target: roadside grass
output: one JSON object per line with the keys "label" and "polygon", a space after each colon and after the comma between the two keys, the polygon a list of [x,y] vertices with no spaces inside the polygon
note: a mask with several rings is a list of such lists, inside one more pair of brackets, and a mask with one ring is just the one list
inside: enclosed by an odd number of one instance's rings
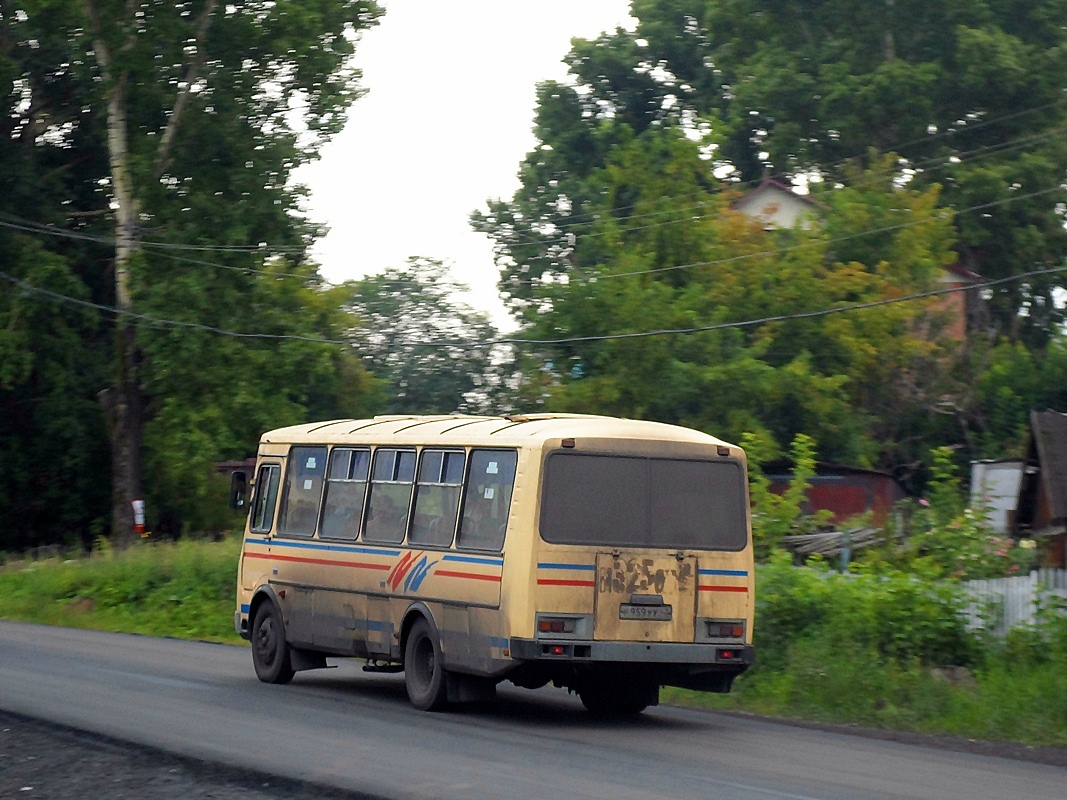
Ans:
{"label": "roadside grass", "polygon": [[[1041,629],[1015,632],[1004,642],[981,639],[955,627],[952,598],[931,601],[929,592],[916,591],[914,582],[887,576],[840,578],[773,562],[760,568],[756,631],[757,665],[735,682],[733,694],[718,695],[667,688],[660,693],[663,703],[764,715],[1042,745],[1067,746],[1067,622],[1060,618]],[[243,645],[232,629],[239,537],[221,540],[141,543],[119,553],[102,544],[89,556],[0,561],[0,618],[52,625]]]}
{"label": "roadside grass", "polygon": [[1067,676],[1062,662],[1037,664],[988,663],[955,682],[942,676],[942,672],[916,663],[904,667],[869,654],[825,647],[826,642],[812,642],[795,647],[788,667],[773,670],[756,668],[736,680],[731,694],[721,695],[666,688],[660,692],[663,703],[794,719],[955,736],[986,741],[1009,741],[1032,745],[1067,746]]}
{"label": "roadside grass", "polygon": [[219,542],[195,541],[139,543],[119,553],[102,544],[88,556],[55,556],[38,560],[11,560],[0,567],[1,618],[51,625],[229,643],[242,643],[233,630],[236,573],[241,540],[231,537]]}

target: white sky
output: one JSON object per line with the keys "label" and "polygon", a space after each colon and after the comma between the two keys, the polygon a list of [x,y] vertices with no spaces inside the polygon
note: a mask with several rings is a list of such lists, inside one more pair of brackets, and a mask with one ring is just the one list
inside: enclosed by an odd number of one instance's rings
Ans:
{"label": "white sky", "polygon": [[356,55],[367,94],[353,104],[345,129],[324,150],[321,160],[298,171],[296,178],[310,187],[309,215],[332,229],[313,251],[327,280],[336,281],[363,277],[403,263],[410,255],[436,258],[451,266],[455,278],[471,286],[470,305],[489,312],[498,326],[508,325],[496,288],[497,275],[488,238],[472,232],[467,218],[490,198],[510,198],[518,187],[518,164],[535,144],[532,130],[536,82],[564,78],[567,70],[561,62],[573,37],[593,38],[620,25],[632,27],[625,0],[385,0],[386,13],[378,25],[363,34]]}

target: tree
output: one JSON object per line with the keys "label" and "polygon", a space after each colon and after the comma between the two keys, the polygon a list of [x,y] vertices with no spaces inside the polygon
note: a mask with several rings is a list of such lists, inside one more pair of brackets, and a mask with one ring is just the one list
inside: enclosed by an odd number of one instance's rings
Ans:
{"label": "tree", "polygon": [[457,297],[466,287],[452,279],[442,262],[412,257],[404,268],[392,268],[352,284],[348,308],[355,318],[351,335],[365,367],[383,382],[384,406],[387,413],[445,413],[502,410],[500,394],[507,354],[490,344],[498,335],[486,315],[469,307]]}
{"label": "tree", "polygon": [[[571,134],[578,110],[558,130],[544,123],[545,143],[529,157],[521,174],[524,184],[511,203],[498,202],[475,223],[496,240],[503,287],[524,322],[523,337],[538,342],[525,350],[538,361],[526,374],[541,390],[549,377],[545,407],[651,418],[688,425],[737,440],[745,431],[769,434],[784,448],[800,432],[818,439],[825,458],[875,466],[895,465],[913,458],[913,445],[899,446],[902,427],[926,424],[939,394],[942,319],[931,300],[885,305],[838,314],[817,315],[837,307],[885,301],[930,289],[951,256],[953,224],[936,211],[938,191],[899,187],[876,169],[852,173],[850,187],[827,196],[821,225],[811,230],[769,232],[730,207],[735,196],[713,179],[704,149],[683,126],[664,123],[647,127],[640,135],[610,119],[593,126],[592,138],[605,144],[604,164],[597,169],[551,167],[568,149],[556,141]],[[860,241],[870,228],[885,228],[874,245]],[[542,95],[550,108],[558,108],[557,92]],[[892,224],[904,218],[922,222],[902,227]]]}
{"label": "tree", "polygon": [[[293,409],[336,409],[338,381],[309,382],[316,369],[293,381],[310,364],[344,362],[339,346],[322,362],[325,345],[294,339],[340,339],[339,316],[320,307],[329,294],[303,255],[317,231],[298,214],[299,189],[288,178],[343,123],[343,111],[358,93],[350,57],[359,31],[372,23],[379,12],[373,2],[317,0],[219,3],[215,0],[169,3],[156,0],[132,5],[118,0],[84,0],[79,4],[39,0],[18,0],[0,19],[0,51],[14,87],[6,102],[27,164],[50,160],[53,171],[40,176],[67,187],[46,195],[45,211],[62,236],[83,230],[100,243],[76,260],[99,302],[115,310],[112,375],[100,394],[111,437],[112,532],[121,544],[133,533],[129,501],[142,495],[142,434],[152,448],[170,446],[192,432],[213,444],[196,463],[239,446],[227,435],[242,427],[230,405],[215,412],[222,422],[214,426],[192,413],[203,396],[221,397],[225,381],[256,383],[246,369],[251,363],[287,380],[269,389]],[[209,337],[190,325],[279,336],[284,343],[271,353],[265,339]],[[316,310],[303,318],[270,313],[262,302],[289,304],[294,298]],[[159,449],[149,453],[156,487],[175,460]],[[338,373],[351,379],[342,395],[366,384],[362,371],[351,357]],[[310,346],[318,355],[286,358]],[[238,361],[213,371],[214,362],[232,358]],[[206,390],[199,394],[179,390],[194,385]]]}
{"label": "tree", "polygon": [[[816,174],[840,181],[842,165],[869,152],[901,154],[891,173],[920,187],[942,185],[942,204],[959,209],[958,263],[992,280],[1062,266],[1065,245],[1063,176],[1067,166],[1067,140],[1059,133],[1067,119],[1063,77],[1067,63],[1067,34],[1060,0],[1021,4],[1004,0],[912,0],[795,2],[791,0],[635,0],[632,13],[640,20],[630,46],[578,43],[572,60],[588,108],[608,109],[630,120],[703,119],[719,133],[718,160],[744,182],[766,173],[795,176]],[[1033,345],[1044,345],[1064,314],[1053,298],[1063,279],[1037,276],[997,286],[990,300],[994,322],[1002,332]],[[642,113],[632,106],[639,96]]]}

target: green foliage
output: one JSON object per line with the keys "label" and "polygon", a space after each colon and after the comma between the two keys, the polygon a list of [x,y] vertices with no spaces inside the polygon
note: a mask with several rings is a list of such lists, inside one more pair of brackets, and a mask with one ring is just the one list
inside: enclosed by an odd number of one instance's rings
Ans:
{"label": "green foliage", "polygon": [[[560,87],[543,101],[553,113],[538,126],[546,145],[528,157],[521,174],[524,184],[511,203],[490,204],[490,214],[475,216],[476,225],[497,240],[503,287],[528,339],[565,341],[525,348],[524,376],[538,390],[532,399],[548,408],[651,418],[698,428],[735,441],[744,431],[766,431],[783,447],[801,432],[818,439],[827,458],[868,465],[899,454],[892,452],[900,426],[927,422],[927,398],[937,392],[935,364],[941,352],[938,314],[929,303],[886,305],[840,315],[806,317],[728,328],[730,324],[891,298],[928,287],[950,256],[951,222],[933,214],[938,191],[915,192],[857,170],[854,189],[836,194],[826,210],[826,231],[845,239],[871,225],[885,226],[906,214],[930,219],[929,225],[890,228],[875,248],[833,247],[823,229],[769,232],[731,208],[733,198],[715,180],[701,147],[683,127],[650,127],[638,135],[621,122],[580,115],[580,102],[560,121],[559,107],[568,90]],[[585,125],[603,163],[562,171],[575,125]],[[627,337],[627,332],[690,331],[686,334]]]}
{"label": "green foliage", "polygon": [[861,566],[846,576],[825,569],[794,568],[788,555],[778,553],[760,568],[758,576],[757,611],[758,644],[762,663],[777,669],[788,661],[790,650],[797,642],[815,638],[831,649],[835,646],[852,648],[906,667],[913,661],[931,666],[974,664],[977,643],[966,630],[961,611],[967,605],[963,592],[954,584],[921,580],[912,575],[889,569],[873,570]]}
{"label": "green foliage", "polygon": [[[1049,275],[1001,283],[987,291],[983,308],[969,308],[969,323],[988,328],[990,342],[947,343],[944,299],[873,306],[862,311],[639,339],[608,338],[631,332],[678,331],[887,300],[940,288],[945,266],[956,264],[991,280],[1064,265],[1063,172],[1067,163],[1062,85],[1067,43],[1057,0],[1026,5],[903,1],[875,8],[854,0],[816,7],[745,0],[638,0],[632,5],[638,28],[575,41],[568,59],[574,86],[550,82],[539,87],[535,132],[540,142],[520,166],[521,187],[510,201],[495,201],[473,221],[496,242],[501,289],[529,339],[567,341],[530,346],[520,357],[529,400],[547,407],[651,417],[707,430],[735,441],[743,431],[768,432],[783,449],[798,432],[815,437],[826,459],[905,472],[924,458],[928,443],[961,444],[971,459],[1018,451],[1029,408],[1062,406],[1062,305],[1053,289],[1063,278]],[[805,182],[820,205],[815,229],[769,233],[731,216],[729,188],[746,189],[767,175]],[[1016,359],[997,338],[1024,345]]]}
{"label": "green foliage", "polygon": [[958,584],[926,580],[882,566],[880,572],[863,566],[848,577],[819,568],[795,568],[781,552],[757,569],[756,666],[736,680],[732,695],[717,696],[665,689],[664,701],[826,721],[949,734],[989,740],[1014,740],[1034,744],[1067,745],[1067,678],[1060,667],[1067,656],[1067,614],[1044,612],[1036,628],[1013,631],[1004,642],[967,631],[961,612],[967,602]]}
{"label": "green foliage", "polygon": [[499,349],[483,343],[496,339],[496,331],[485,314],[469,307],[459,297],[468,288],[454,280],[443,263],[412,257],[404,268],[393,268],[353,283],[345,306],[356,319],[350,333],[363,365],[382,382],[383,410],[388,413],[444,413],[485,411],[498,405],[505,358]]}
{"label": "green foliage", "polygon": [[5,619],[150,635],[223,642],[234,642],[232,622],[239,540],[232,538],[219,542],[142,543],[117,553],[106,546],[84,558],[35,561],[12,561],[0,569],[0,587],[7,599],[0,614]]}
{"label": "green foliage", "polygon": [[771,491],[769,481],[759,467],[775,456],[773,443],[755,434],[745,433],[740,440],[750,462],[750,495],[752,514],[753,543],[757,560],[763,562],[780,546],[783,537],[812,532],[828,521],[829,513],[825,511],[815,515],[807,514],[804,509],[811,478],[816,474],[815,441],[810,437],[800,433],[794,438],[790,455],[793,466],[793,476],[786,490],[780,494]]}
{"label": "green foliage", "polygon": [[[360,93],[352,53],[360,31],[372,25],[381,10],[370,0],[319,0],[211,3],[15,0],[0,14],[0,273],[0,369],[0,506],[7,512],[0,547],[87,543],[107,526],[110,473],[108,433],[98,397],[133,371],[132,405],[143,409],[143,481],[151,528],[170,534],[220,530],[229,524],[214,463],[251,454],[262,430],[309,419],[362,415],[374,409],[373,382],[355,354],[339,344],[351,321],[341,308],[348,292],[327,288],[306,253],[319,231],[300,211],[304,192],[290,178],[343,123],[345,110]],[[137,211],[128,290],[135,317],[94,309],[122,306],[116,282],[117,208]],[[125,119],[125,160],[107,134],[115,105]],[[115,355],[125,349],[127,323],[137,326],[128,364]],[[133,186],[130,204],[115,199],[123,177]]]}
{"label": "green foliage", "polygon": [[1028,574],[1035,563],[1037,551],[1029,539],[1019,542],[995,532],[990,523],[989,509],[981,503],[973,505],[966,502],[951,449],[942,447],[934,450],[927,499],[901,504],[898,510],[908,520],[903,544],[891,550],[863,553],[860,559],[872,564],[881,561],[930,580],[969,580],[1004,577],[1016,574]]}

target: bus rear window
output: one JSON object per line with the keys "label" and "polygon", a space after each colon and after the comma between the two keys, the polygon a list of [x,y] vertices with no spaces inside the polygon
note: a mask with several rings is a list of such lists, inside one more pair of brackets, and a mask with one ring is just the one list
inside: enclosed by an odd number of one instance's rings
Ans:
{"label": "bus rear window", "polygon": [[595,455],[556,452],[546,458],[539,530],[545,542],[602,546],[686,548],[741,551],[747,544],[745,476],[739,463],[731,461],[707,461]]}

